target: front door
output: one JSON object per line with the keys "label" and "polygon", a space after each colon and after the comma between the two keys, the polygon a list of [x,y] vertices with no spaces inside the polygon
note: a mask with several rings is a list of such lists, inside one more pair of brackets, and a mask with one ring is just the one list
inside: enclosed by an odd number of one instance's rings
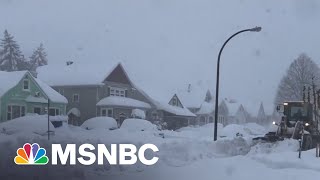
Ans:
{"label": "front door", "polygon": [[41,108],[39,107],[34,107],[34,113],[40,115],[41,113]]}
{"label": "front door", "polygon": [[119,115],[119,119],[120,125],[121,127],[121,125],[126,118],[127,118],[125,114],[124,113],[120,113]]}

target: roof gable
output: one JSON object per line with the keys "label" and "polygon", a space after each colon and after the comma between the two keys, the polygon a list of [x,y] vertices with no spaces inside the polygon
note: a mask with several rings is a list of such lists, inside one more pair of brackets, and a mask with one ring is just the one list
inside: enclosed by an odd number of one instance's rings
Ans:
{"label": "roof gable", "polygon": [[104,80],[103,82],[107,81],[119,83],[132,85],[130,80],[126,72],[121,64],[122,63],[119,63]]}
{"label": "roof gable", "polygon": [[15,86],[19,84],[22,79],[27,73],[27,71],[20,71],[10,72],[0,71],[0,83],[1,81],[0,88],[0,97],[1,97],[5,94],[11,89],[15,87]]}
{"label": "roof gable", "polygon": [[[39,90],[44,95],[47,100],[48,97],[51,101],[59,103],[63,103],[67,104],[67,99],[63,96],[54,90],[49,86],[38,79],[34,78],[30,72],[26,71],[22,71],[6,72],[0,71],[0,83],[1,81],[0,88],[0,97],[1,97],[7,93],[12,89],[16,87],[20,84],[22,84],[23,81],[27,76],[29,81],[33,82],[37,89],[37,91]],[[31,97],[32,99],[32,96],[30,96],[29,101]]]}
{"label": "roof gable", "polygon": [[184,108],[184,107],[177,95],[178,94],[174,94],[174,95],[169,102],[170,105],[179,107]]}
{"label": "roof gable", "polygon": [[178,95],[185,106],[189,108],[200,108],[202,103],[206,101],[206,102],[210,102],[213,99],[210,91],[198,86],[191,86],[190,83],[187,90],[180,90],[178,91]]}

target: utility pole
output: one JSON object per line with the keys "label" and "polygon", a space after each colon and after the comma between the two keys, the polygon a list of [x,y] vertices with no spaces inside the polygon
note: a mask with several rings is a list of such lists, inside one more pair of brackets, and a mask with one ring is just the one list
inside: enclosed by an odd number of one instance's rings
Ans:
{"label": "utility pole", "polygon": [[314,81],[315,76],[313,76],[312,79],[313,97],[313,105],[314,109],[313,107],[314,115],[314,120],[316,123],[316,128],[318,131],[318,119],[317,106],[317,102],[316,89],[315,91],[316,87]]}

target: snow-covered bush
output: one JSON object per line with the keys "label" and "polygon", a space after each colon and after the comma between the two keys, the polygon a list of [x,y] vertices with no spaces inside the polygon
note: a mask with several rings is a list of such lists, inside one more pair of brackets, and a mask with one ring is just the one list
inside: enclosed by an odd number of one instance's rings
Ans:
{"label": "snow-covered bush", "polygon": [[167,129],[167,125],[168,126],[166,122],[162,121],[155,121],[152,123],[156,125],[158,130],[163,130]]}
{"label": "snow-covered bush", "polygon": [[141,119],[146,119],[145,111],[144,111],[140,109],[133,109],[132,112],[131,116],[132,118]]}
{"label": "snow-covered bush", "polygon": [[88,130],[97,129],[102,129],[111,130],[116,129],[118,128],[117,123],[115,119],[110,117],[97,117],[86,120],[81,126],[81,127]]}

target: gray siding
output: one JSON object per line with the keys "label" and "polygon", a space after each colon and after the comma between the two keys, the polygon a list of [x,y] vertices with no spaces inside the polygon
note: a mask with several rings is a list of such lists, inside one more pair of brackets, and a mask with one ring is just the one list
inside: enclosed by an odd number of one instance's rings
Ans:
{"label": "gray siding", "polygon": [[[71,109],[74,108],[78,108],[80,111],[81,115],[80,122],[77,124],[81,125],[84,121],[88,119],[96,116],[96,110],[97,96],[101,88],[102,87],[96,86],[58,86],[60,87],[55,87],[53,88],[59,92],[63,91],[63,95],[68,99],[67,112]],[[74,102],[73,99],[73,94],[79,94],[79,102]]]}
{"label": "gray siding", "polygon": [[153,106],[152,102],[149,101],[139,90],[134,88],[130,85],[129,84],[125,84],[113,82],[105,81],[105,85],[102,90],[103,92],[100,97],[100,99],[101,99],[110,95],[108,89],[108,87],[117,87],[127,89],[127,97],[141,101],[148,103],[152,106]]}
{"label": "gray siding", "polygon": [[[68,99],[67,112],[73,108],[77,108],[80,110],[81,114],[79,125],[81,125],[84,121],[93,117],[100,116],[100,107],[96,107],[96,104],[102,99],[106,97],[110,96],[108,88],[111,87],[116,87],[126,89],[126,97],[134,99],[148,103],[153,106],[147,98],[141,93],[130,85],[126,84],[111,82],[106,81],[104,85],[98,86],[58,86],[52,87],[59,92],[60,92]],[[126,117],[130,117],[133,108],[121,107],[109,107],[113,109],[114,119],[119,119],[119,113],[125,113]],[[73,94],[79,94],[79,102],[73,102]],[[147,115],[151,114],[148,110]]]}

